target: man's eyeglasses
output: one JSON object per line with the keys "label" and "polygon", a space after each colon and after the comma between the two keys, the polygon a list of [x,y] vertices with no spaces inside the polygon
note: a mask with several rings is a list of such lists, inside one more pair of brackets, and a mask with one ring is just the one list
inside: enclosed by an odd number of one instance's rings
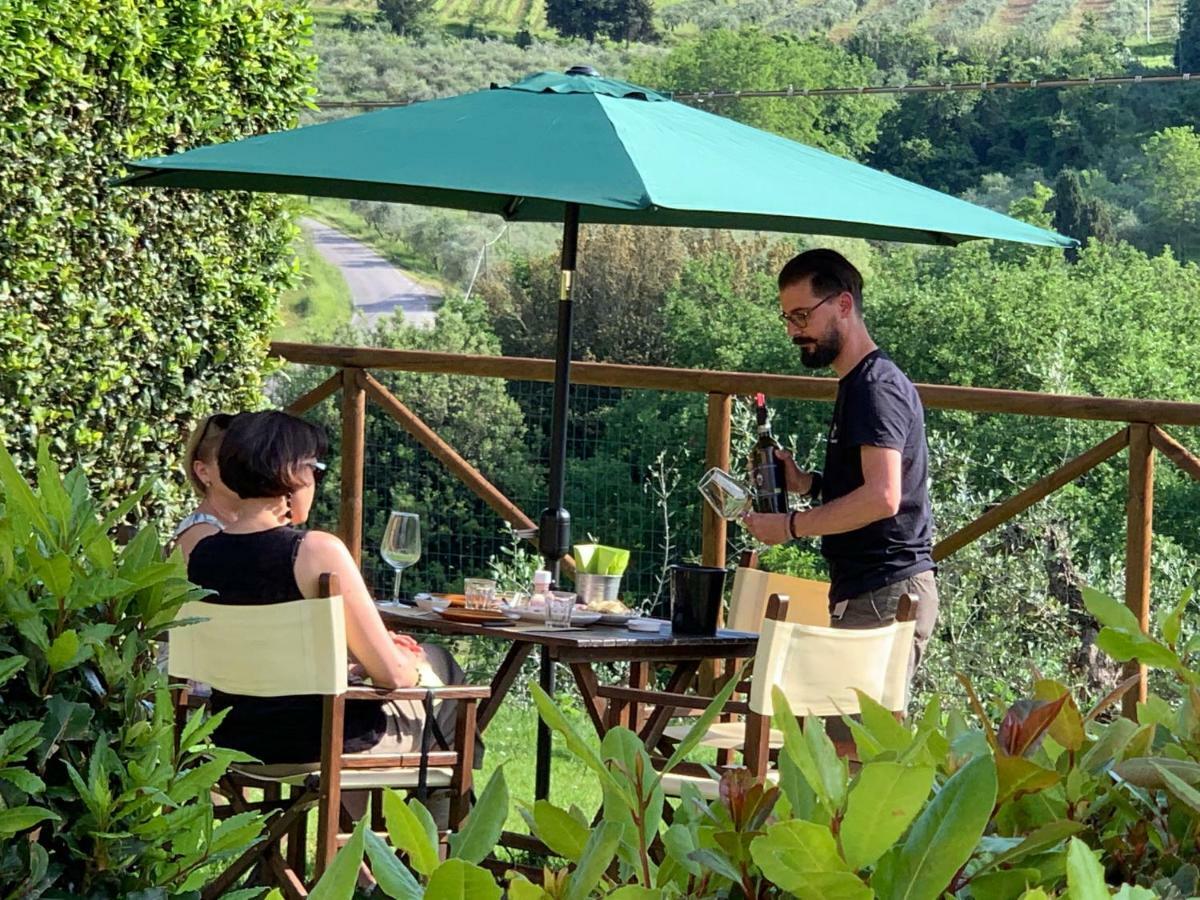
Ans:
{"label": "man's eyeglasses", "polygon": [[327,465],[318,461],[312,461],[306,464],[313,470],[314,486],[320,486],[327,472]]}
{"label": "man's eyeglasses", "polygon": [[785,313],[780,313],[780,318],[799,329],[803,329],[807,326],[809,318],[814,311],[829,301],[839,296],[844,292],[840,291],[829,295],[813,306],[808,308],[798,309]]}

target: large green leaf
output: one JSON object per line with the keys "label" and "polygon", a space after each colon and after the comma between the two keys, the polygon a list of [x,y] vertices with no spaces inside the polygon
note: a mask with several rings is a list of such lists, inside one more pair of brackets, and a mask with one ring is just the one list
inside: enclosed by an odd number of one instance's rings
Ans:
{"label": "large green leaf", "polygon": [[1025,793],[1032,793],[1057,784],[1061,777],[1056,770],[1046,768],[1027,758],[1016,756],[998,755],[995,760],[998,782],[998,803],[1002,804]]}
{"label": "large green leaf", "polygon": [[1135,757],[1120,762],[1113,766],[1112,771],[1121,778],[1139,787],[1148,788],[1162,788],[1167,786],[1162,774],[1164,770],[1172,773],[1186,784],[1192,786],[1200,785],[1200,763],[1184,760],[1177,760],[1164,757]]}
{"label": "large green leaf", "polygon": [[970,881],[971,900],[1009,900],[1020,895],[1029,887],[1037,884],[1041,879],[1041,873],[1036,869],[1018,868],[990,872],[972,877]]}
{"label": "large green leaf", "polygon": [[829,798],[833,808],[840,809],[845,802],[848,786],[848,766],[845,760],[838,755],[836,748],[827,735],[823,718],[817,716],[810,716],[805,719],[803,729],[805,742],[809,749],[824,787],[824,791]]}
{"label": "large green leaf", "polygon": [[0,441],[0,484],[3,488],[3,496],[6,505],[11,507],[11,511],[20,511],[29,522],[45,537],[49,537],[51,533],[49,520],[32,489],[18,470],[6,447]]}
{"label": "large green leaf", "polygon": [[1016,845],[998,854],[989,862],[977,870],[977,874],[1002,865],[1008,866],[1029,855],[1051,849],[1072,835],[1082,831],[1084,827],[1081,823],[1069,820],[1059,820],[1040,827],[1029,834]]}
{"label": "large green leaf", "polygon": [[501,891],[492,875],[487,870],[460,859],[449,859],[437,867],[430,879],[425,891],[425,897],[429,900],[500,900]]}
{"label": "large green leaf", "polygon": [[1096,646],[1116,661],[1127,661],[1135,658],[1142,663],[1152,668],[1175,669],[1182,668],[1179,658],[1168,648],[1141,632],[1104,627],[1096,638]]}
{"label": "large green leaf", "polygon": [[608,894],[606,900],[660,900],[662,892],[656,889],[643,887],[639,885],[625,885]]}
{"label": "large green leaf", "polygon": [[507,890],[507,900],[554,900],[542,887],[519,875],[510,879]]}
{"label": "large green leaf", "polygon": [[352,896],[357,882],[359,868],[363,858],[364,848],[364,834],[368,820],[365,816],[357,824],[349,840],[336,855],[330,865],[309,895],[310,900],[346,900]]}
{"label": "large green leaf", "polygon": [[801,820],[788,820],[769,826],[763,834],[751,841],[751,855],[755,863],[772,882],[787,891],[794,892],[795,886],[801,883],[808,872],[849,872],[849,867],[838,851],[837,842],[827,826]]}
{"label": "large green leaf", "polygon": [[557,707],[552,698],[536,684],[531,684],[530,689],[540,717],[552,729],[560,734],[569,751],[591,769],[600,779],[602,784],[617,789],[611,775],[599,756],[574,728],[570,722]]}
{"label": "large green leaf", "polygon": [[37,455],[37,486],[43,509],[54,526],[60,541],[64,540],[70,527],[72,508],[71,498],[64,486],[62,478],[56,465],[51,458],[47,441],[43,438],[38,442]]}
{"label": "large green leaf", "polygon": [[477,864],[487,857],[498,843],[509,809],[509,796],[502,765],[496,769],[468,816],[464,826],[450,837],[450,849],[453,857]]}
{"label": "large green leaf", "polygon": [[77,660],[77,656],[80,650],[80,644],[77,632],[72,629],[67,629],[58,635],[53,641],[47,653],[47,663],[53,672],[60,672],[74,664]]}
{"label": "large green leaf", "polygon": [[871,889],[849,870],[846,861],[842,859],[832,834],[826,826],[799,820],[779,822],[768,828],[766,833],[751,842],[751,857],[770,882],[789,894],[808,900],[869,900],[873,895]]}
{"label": "large green leaf", "polygon": [[997,780],[995,764],[990,755],[978,755],[950,777],[934,799],[919,816],[890,865],[876,869],[872,884],[881,900],[936,900],[946,890],[955,874],[970,857],[989,821],[997,797]]}
{"label": "large green leaf", "polygon": [[854,689],[859,698],[862,724],[883,749],[901,753],[913,742],[913,733],[895,718],[892,712],[884,707],[870,696],[860,690]]}
{"label": "large green leaf", "polygon": [[840,810],[846,798],[848,775],[846,763],[837,755],[836,749],[825,732],[823,719],[815,716],[807,717],[802,730],[795,717],[785,695],[776,687],[772,687],[772,700],[774,708],[773,724],[784,734],[784,752],[791,756],[792,760],[829,814]]}
{"label": "large green leaf", "polygon": [[[783,756],[787,756],[798,771],[818,801],[831,815],[835,810],[833,802],[827,791],[817,763],[805,738],[798,721],[792,711],[785,694],[777,687],[772,687],[773,725],[783,734],[784,740]],[[792,798],[792,792],[788,792],[789,800],[795,802]]]}
{"label": "large green leaf", "polygon": [[45,788],[45,783],[38,775],[28,769],[16,767],[0,768],[0,780],[6,781],[28,794],[40,794]]}
{"label": "large green leaf", "polygon": [[735,883],[739,882],[741,877],[737,869],[722,852],[714,849],[699,849],[690,854],[690,858],[704,869],[717,874]]}
{"label": "large green leaf", "polygon": [[49,820],[57,822],[61,819],[57,814],[48,809],[31,806],[20,806],[6,809],[0,809],[0,835],[9,836],[25,830],[43,821]]}
{"label": "large green leaf", "polygon": [[729,678],[715,696],[712,701],[695,721],[688,732],[676,747],[668,761],[663,767],[662,772],[669,772],[693,751],[720,715],[725,705],[729,700],[737,686],[744,677],[750,663],[746,662],[733,677]]}
{"label": "large green leaf", "polygon": [[1085,771],[1096,771],[1115,759],[1119,759],[1121,754],[1138,729],[1137,724],[1123,717],[1119,717],[1104,725],[1102,730],[1094,743],[1085,750],[1079,764]]}
{"label": "large green leaf", "polygon": [[8,726],[0,735],[0,762],[4,762],[22,758],[40,742],[39,734],[43,726],[42,722],[35,720],[27,720]]}
{"label": "large green leaf", "polygon": [[563,900],[587,900],[600,882],[613,859],[624,832],[623,825],[605,820],[598,828],[593,830],[576,867],[568,878]]}
{"label": "large green leaf", "polygon": [[13,676],[23,669],[28,660],[27,656],[17,655],[12,655],[0,661],[0,687]]}
{"label": "large green leaf", "polygon": [[1107,595],[1088,586],[1082,586],[1082,593],[1085,605],[1088,610],[1102,626],[1133,632],[1140,631],[1140,625],[1134,613],[1123,603]]}
{"label": "large green leaf", "polygon": [[1072,837],[1069,842],[1067,854],[1067,878],[1069,900],[1110,900],[1111,896],[1104,879],[1104,869],[1092,850],[1080,839]]}
{"label": "large green leaf", "polygon": [[381,888],[388,896],[397,900],[417,900],[423,896],[424,892],[422,887],[407,867],[402,864],[391,847],[372,831],[368,830],[364,834],[366,853],[370,861],[372,873]]}
{"label": "large green leaf", "polygon": [[700,866],[689,856],[699,848],[691,829],[684,825],[676,823],[668,827],[661,837],[669,859],[673,859],[692,876],[698,877],[701,873]]}
{"label": "large green leaf", "polygon": [[1154,764],[1160,775],[1168,791],[1191,810],[1193,816],[1200,816],[1200,792],[1186,782],[1167,767],[1158,764]]}
{"label": "large green leaf", "polygon": [[413,869],[425,876],[430,875],[439,863],[437,830],[430,834],[422,820],[414,810],[414,806],[419,805],[415,799],[409,804],[405,803],[402,794],[389,790],[384,792],[383,807],[386,828],[393,847],[406,854]]}
{"label": "large green leaf", "polygon": [[1168,609],[1161,622],[1161,633],[1165,642],[1171,646],[1175,646],[1179,638],[1184,611],[1194,595],[1194,589],[1187,589],[1181,595],[1178,601]]}
{"label": "large green leaf", "polygon": [[905,766],[899,763],[876,761],[863,767],[849,793],[846,810],[839,833],[843,854],[851,869],[858,870],[873,863],[901,837],[929,797],[935,773],[931,766]]}
{"label": "large green leaf", "polygon": [[582,855],[591,830],[586,826],[581,824],[567,811],[554,806],[546,800],[538,800],[533,806],[533,818],[536,835],[556,854],[574,863],[578,862]]}

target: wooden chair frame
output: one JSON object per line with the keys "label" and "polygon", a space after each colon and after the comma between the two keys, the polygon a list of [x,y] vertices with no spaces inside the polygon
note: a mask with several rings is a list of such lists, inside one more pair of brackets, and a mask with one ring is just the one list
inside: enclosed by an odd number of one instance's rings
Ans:
{"label": "wooden chair frame", "polygon": [[[770,746],[770,717],[755,711],[747,700],[731,700],[723,706],[722,715],[739,715],[745,717],[745,738],[741,751],[742,765],[758,776],[765,776],[775,755]],[[642,702],[697,713],[713,702],[711,697],[661,691],[641,692]],[[769,599],[766,617],[781,622],[786,621],[789,600],[785,595],[773,594]],[[899,600],[895,622],[915,621],[917,603],[909,594],[904,594]],[[673,771],[680,774],[708,777],[708,772],[703,766],[686,762],[676,766]],[[735,751],[730,750],[724,759],[720,755],[715,771],[722,772],[734,767],[731,758]],[[854,746],[835,742],[839,755],[854,758]],[[749,692],[749,682],[744,682],[738,686],[738,692]],[[659,766],[666,762],[665,757],[655,756],[651,759]],[[903,717],[903,713],[895,713],[898,719]]]}
{"label": "wooden chair frame", "polygon": [[[422,765],[453,768],[449,789],[450,797],[449,833],[457,829],[467,815],[471,801],[475,755],[477,703],[491,696],[489,686],[454,685],[432,688],[419,687],[390,690],[366,686],[350,686],[344,693],[323,696],[320,768],[298,785],[291,785],[288,799],[282,798],[283,783],[243,769],[228,772],[219,782],[219,790],[229,805],[216,813],[220,817],[254,810],[271,814],[264,838],[243,853],[202,892],[202,900],[215,900],[231,888],[255,864],[261,862],[268,875],[288,900],[307,898],[310,887],[305,881],[306,867],[307,813],[315,806],[318,810],[317,844],[313,883],[321,877],[353,827],[341,807],[342,775],[346,770],[411,769]],[[424,701],[428,692],[439,701],[457,701],[455,746],[401,754],[347,754],[342,752],[346,700]],[[202,705],[184,683],[177,688],[176,710],[177,742],[190,712]],[[372,792],[371,828],[382,833],[381,787],[353,788]],[[325,573],[320,579],[319,597],[334,597],[340,594],[337,576]],[[244,791],[248,787],[262,788],[264,796],[261,802],[247,801]],[[288,842],[286,858],[279,848],[285,836]]]}

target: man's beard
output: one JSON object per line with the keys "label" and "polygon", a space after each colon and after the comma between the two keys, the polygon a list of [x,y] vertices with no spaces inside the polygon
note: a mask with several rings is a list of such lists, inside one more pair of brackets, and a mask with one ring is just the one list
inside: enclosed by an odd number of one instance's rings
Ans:
{"label": "man's beard", "polygon": [[822,335],[814,340],[798,337],[793,339],[793,343],[801,349],[801,362],[806,368],[813,369],[828,368],[842,351],[842,339],[836,328],[831,327]]}

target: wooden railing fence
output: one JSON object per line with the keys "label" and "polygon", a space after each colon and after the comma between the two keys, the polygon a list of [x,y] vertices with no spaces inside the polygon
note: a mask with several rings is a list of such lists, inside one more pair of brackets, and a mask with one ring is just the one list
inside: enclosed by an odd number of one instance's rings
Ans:
{"label": "wooden railing fence", "polygon": [[[1161,426],[1200,426],[1200,404],[1036,393],[978,388],[920,384],[918,389],[926,408],[1114,422],[1121,426],[1109,437],[939,541],[933,549],[935,560],[943,560],[1123,450],[1128,449],[1128,472],[1125,601],[1146,631],[1150,622],[1150,561],[1153,530],[1154,463],[1156,450],[1194,479],[1200,480],[1200,461]],[[553,360],[276,342],[271,353],[293,363],[336,367],[339,371],[287,407],[299,415],[340,390],[342,407],[342,460],[339,530],[355,559],[361,561],[366,400],[371,399],[485,503],[516,529],[534,529],[537,524],[370,374],[369,369],[445,374],[545,382],[553,381]],[[573,384],[707,394],[706,467],[729,468],[732,397],[761,391],[774,398],[834,401],[836,379],[579,362],[572,364]],[[705,564],[725,566],[726,523],[704,507],[702,557]],[[1141,674],[1138,690],[1126,693],[1123,703],[1127,715],[1146,697],[1146,669],[1131,663],[1127,674]]]}

